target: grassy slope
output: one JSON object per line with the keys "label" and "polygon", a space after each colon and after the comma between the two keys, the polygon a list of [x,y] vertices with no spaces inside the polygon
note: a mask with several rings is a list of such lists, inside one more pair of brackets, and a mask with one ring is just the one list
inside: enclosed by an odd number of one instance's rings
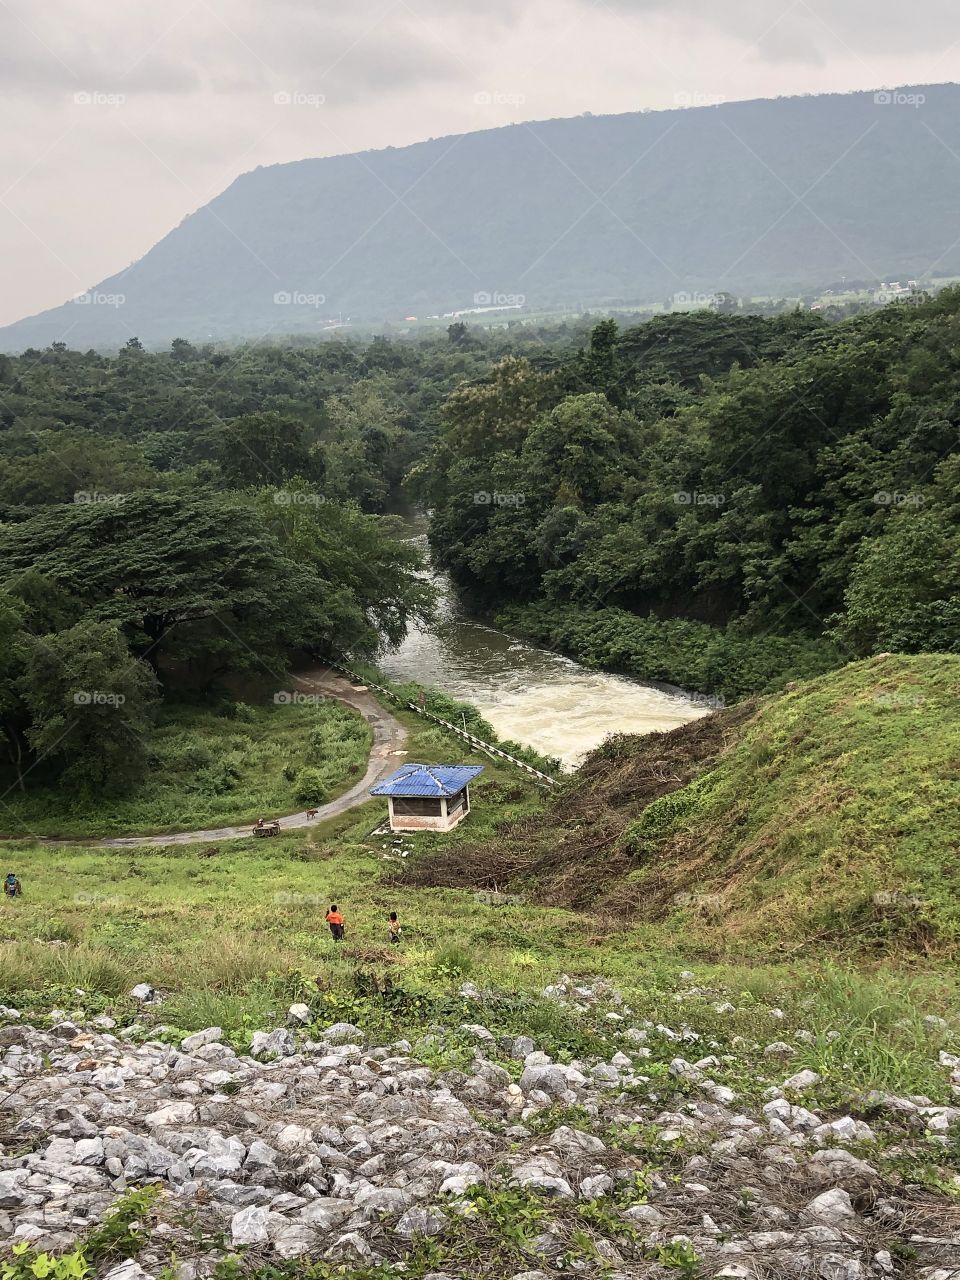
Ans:
{"label": "grassy slope", "polygon": [[[247,1049],[252,1031],[282,1021],[291,1000],[310,1004],[314,1036],[332,1021],[347,1017],[375,1038],[411,1037],[419,1057],[438,1070],[470,1068],[475,1045],[459,1024],[481,1022],[497,1034],[527,1033],[558,1060],[630,1047],[618,1018],[691,1029],[702,1038],[687,1057],[711,1050],[721,1060],[711,1074],[754,1110],[785,1074],[808,1066],[821,1075],[816,1107],[829,1118],[864,1108],[856,1093],[869,1088],[950,1101],[948,1077],[937,1055],[960,1047],[960,988],[954,967],[933,962],[843,967],[816,953],[779,964],[690,963],[679,938],[636,920],[621,929],[605,911],[547,908],[522,895],[506,899],[456,888],[419,888],[409,870],[446,848],[469,860],[477,848],[510,846],[503,825],[540,827],[556,837],[555,815],[546,819],[543,797],[526,776],[480,755],[466,758],[486,766],[468,822],[450,838],[423,833],[406,841],[410,857],[402,859],[393,839],[371,835],[384,813],[378,800],[309,831],[267,842],[224,841],[215,852],[198,845],[113,852],[26,844],[11,853],[24,878],[25,898],[0,901],[0,1004],[12,1004],[41,1025],[53,1021],[107,1011],[123,1026],[144,1013],[127,995],[134,981],[151,980],[166,998],[152,1016],[159,1035],[175,1043],[185,1031],[219,1024],[236,1048]],[[862,1153],[895,1179],[950,1193],[951,1150],[926,1137],[907,1158],[898,1144]],[[543,987],[564,972],[578,978],[606,977],[628,1001],[629,1010],[606,1000],[583,1013],[540,996]],[[687,1090],[669,1073],[677,1042],[653,1030],[644,1069],[662,1106],[683,1108]],[[794,736],[780,714],[829,696],[819,684],[752,717],[752,707],[741,711],[744,744],[764,726],[778,743]],[[411,732],[411,757],[429,761],[464,758],[457,743],[409,713],[398,713]],[[693,772],[716,754],[716,739],[738,732],[731,712],[702,730]],[[664,1146],[633,1124],[623,1130],[624,1149],[658,1166]],[[601,798],[604,752],[559,805],[582,790],[608,820]],[[661,765],[640,778],[639,794],[662,794],[683,765],[681,751],[667,770]],[[323,923],[324,907],[334,897],[346,911],[349,938],[337,948]],[[591,1129],[589,1116],[555,1107],[538,1121],[545,1132],[561,1122]],[[396,908],[405,924],[403,946],[391,949],[385,942],[385,913]],[[788,1066],[764,1053],[765,1045],[785,1037],[797,1046]],[[768,787],[783,779],[785,801],[792,795],[790,759],[777,773],[766,761]],[[716,822],[725,813],[718,788],[699,816]],[[623,780],[628,770],[612,749],[608,762]],[[477,999],[459,994],[466,977],[481,990]],[[765,799],[754,818],[776,820]],[[733,768],[741,748],[734,747],[724,761]],[[500,1060],[515,1076],[521,1064]]]}
{"label": "grassy slope", "polygon": [[[737,946],[795,948],[814,939],[840,946],[957,950],[960,936],[960,658],[951,656],[880,656],[824,676],[768,702],[744,728],[740,740],[699,780],[651,805],[626,834],[644,865],[630,877],[631,898],[647,918],[669,913],[668,923],[681,934],[698,927],[721,932]],[[675,894],[693,894],[677,908]]]}
{"label": "grassy slope", "polygon": [[[24,795],[9,789],[0,808],[3,835],[102,836],[164,832],[252,822],[259,816],[281,815],[305,807],[298,798],[300,772],[305,768],[317,771],[328,800],[346,790],[363,771],[371,744],[371,730],[357,712],[333,700],[312,705],[239,706],[237,716],[190,706],[164,706],[151,741],[151,768],[142,786],[132,794],[118,797],[73,795],[56,788],[33,787]],[[283,770],[298,772],[292,780]]]}
{"label": "grassy slope", "polygon": [[[325,824],[266,842],[224,841],[212,851],[201,845],[110,851],[20,843],[6,846],[6,866],[20,871],[25,895],[16,901],[0,900],[0,991],[13,1001],[69,999],[75,986],[108,1000],[125,992],[136,977],[152,981],[190,1006],[170,1015],[203,1021],[191,1002],[227,1001],[220,1018],[232,1026],[241,1007],[255,1017],[262,999],[273,999],[278,980],[285,989],[319,972],[335,986],[360,960],[389,966],[397,959],[386,944],[386,911],[398,908],[405,927],[404,963],[415,964],[451,942],[484,945],[483,931],[504,920],[498,908],[456,892],[407,893],[379,882],[383,869],[401,865],[387,838],[369,836],[386,815],[382,800],[374,800]],[[409,757],[434,762],[454,758],[486,766],[481,784],[474,788],[470,829],[490,838],[500,817],[516,817],[537,807],[540,793],[525,776],[482,755],[462,755],[462,747],[412,714],[398,713],[410,731]],[[561,950],[567,931],[561,914],[530,908],[511,908],[510,929],[497,937],[517,958],[517,968],[542,986],[555,967],[549,959]],[[333,949],[323,917],[327,904],[336,899],[345,911],[349,930],[347,949]],[[415,840],[420,849],[435,848],[444,838],[424,833]]]}
{"label": "grassy slope", "polygon": [[494,841],[476,841],[467,849],[451,846],[410,869],[416,883],[481,888],[494,884],[529,893],[540,901],[600,912],[604,918],[646,924],[656,938],[693,956],[738,955],[751,961],[789,956],[816,942],[843,951],[956,953],[960,946],[960,658],[948,656],[881,656],[817,678],[779,696],[730,709],[667,734],[612,739],[594,754],[542,817],[520,821]]}
{"label": "grassy slope", "polygon": [[[717,1078],[757,1097],[770,1078],[762,1047],[784,1026],[807,1027],[818,1036],[794,1063],[821,1071],[832,1088],[871,1086],[946,1096],[946,1081],[935,1055],[960,1029],[930,1034],[921,1017],[957,1009],[958,983],[952,971],[930,964],[901,971],[892,963],[869,974],[836,968],[816,957],[788,965],[693,963],[695,981],[681,971],[690,962],[680,947],[664,949],[659,931],[645,925],[616,929],[606,914],[541,906],[525,896],[498,902],[494,895],[450,888],[418,888],[406,869],[445,847],[468,851],[499,840],[503,823],[542,822],[542,797],[525,776],[480,755],[465,758],[486,766],[469,821],[451,837],[421,834],[409,839],[410,858],[402,860],[390,839],[370,835],[384,814],[377,800],[314,829],[266,843],[223,842],[215,854],[199,846],[113,851],[22,845],[8,855],[24,877],[25,898],[0,902],[0,1001],[41,1016],[55,1005],[67,1010],[107,1011],[126,1022],[136,1011],[124,994],[140,979],[154,982],[167,997],[156,1017],[177,1029],[221,1024],[238,1045],[297,998],[310,1002],[320,1023],[344,1016],[375,1033],[420,1033],[436,1022],[448,1027],[480,1019],[496,1031],[528,1032],[561,1057],[582,1052],[613,1034],[600,1009],[596,1018],[562,1010],[537,994],[561,973],[610,979],[632,1004],[635,1021],[688,1019],[732,1057]],[[400,715],[411,731],[411,757],[432,761],[462,757],[451,739],[403,711]],[[324,908],[336,898],[349,921],[347,943],[335,948],[323,921]],[[470,1061],[468,1041],[453,1030],[436,1050],[450,1066]],[[477,1008],[455,994],[465,977],[503,993]],[[405,928],[402,948],[386,945],[384,920],[389,909],[398,909]],[[649,1069],[663,1079],[676,1046],[664,1041]],[[769,1006],[783,1009],[786,1022],[772,1023]],[[729,999],[736,1011],[714,1008]]]}

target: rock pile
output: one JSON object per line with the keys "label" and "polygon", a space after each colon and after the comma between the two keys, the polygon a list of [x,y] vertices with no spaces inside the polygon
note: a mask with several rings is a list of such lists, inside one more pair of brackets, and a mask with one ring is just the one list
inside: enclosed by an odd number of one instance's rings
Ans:
{"label": "rock pile", "polygon": [[[114,1280],[144,1280],[177,1256],[181,1280],[210,1274],[219,1252],[197,1252],[196,1231],[275,1260],[307,1256],[357,1265],[400,1258],[419,1238],[443,1239],[476,1185],[526,1189],[546,1199],[548,1223],[530,1243],[527,1275],[553,1270],[569,1245],[571,1214],[589,1201],[604,1205],[607,1227],[593,1229],[596,1258],[572,1265],[578,1273],[632,1276],[677,1275],[657,1262],[689,1250],[704,1277],[857,1280],[895,1276],[895,1257],[910,1256],[922,1280],[960,1280],[960,1211],[949,1198],[885,1175],[868,1153],[881,1131],[897,1152],[948,1133],[960,1118],[960,1108],[932,1106],[926,1099],[870,1095],[858,1116],[817,1111],[815,1072],[788,1074],[759,1109],[742,1108],[734,1091],[712,1080],[718,1059],[673,1057],[668,1072],[649,1079],[650,1037],[664,1033],[679,1048],[684,1035],[667,1027],[623,1026],[610,1059],[558,1064],[525,1035],[498,1039],[476,1022],[459,1029],[475,1050],[469,1070],[438,1072],[421,1063],[406,1040],[369,1048],[360,1028],[339,1022],[311,1040],[300,1029],[310,1011],[294,1005],[286,1026],[254,1034],[249,1053],[237,1053],[212,1026],[171,1044],[101,1018],[84,1025],[65,1020],[42,1029],[14,1021],[0,1029],[0,1136],[0,1237],[60,1251],[86,1235],[126,1190],[156,1182],[163,1188],[139,1262],[118,1267]],[[944,1069],[958,1071],[960,1062],[945,1054]],[[776,1042],[769,1057],[788,1056]]]}

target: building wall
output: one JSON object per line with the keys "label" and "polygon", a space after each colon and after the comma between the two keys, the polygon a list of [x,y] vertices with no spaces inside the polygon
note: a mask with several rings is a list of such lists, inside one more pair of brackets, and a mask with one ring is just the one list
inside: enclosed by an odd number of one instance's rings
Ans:
{"label": "building wall", "polygon": [[[422,813],[404,813],[409,801],[395,800],[393,796],[388,796],[387,802],[390,814],[390,831],[451,831],[458,826],[470,811],[470,803],[466,796],[460,795],[448,800],[443,800],[440,806],[443,812],[430,814]],[[454,803],[455,798],[458,806],[452,812],[448,812],[448,806]]]}
{"label": "building wall", "polygon": [[444,798],[439,801],[439,812],[431,813],[410,813],[405,810],[427,807],[423,801],[410,803],[411,799],[388,797],[388,804],[391,829],[399,831],[431,830],[441,832],[448,832],[458,825],[469,814],[469,796],[466,790],[448,799]]}
{"label": "building wall", "polygon": [[440,815],[434,816],[409,815],[405,814],[399,815],[391,813],[391,830],[435,830],[442,831],[447,829],[447,820]]}

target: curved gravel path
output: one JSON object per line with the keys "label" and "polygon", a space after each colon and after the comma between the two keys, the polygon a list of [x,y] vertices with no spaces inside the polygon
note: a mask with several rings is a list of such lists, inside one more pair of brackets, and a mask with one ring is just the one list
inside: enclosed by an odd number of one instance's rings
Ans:
{"label": "curved gravel path", "polygon": [[[300,691],[334,698],[356,709],[373,728],[373,742],[366,771],[362,778],[339,797],[319,807],[312,818],[302,811],[279,819],[281,830],[309,827],[364,803],[368,798],[369,789],[392,772],[402,762],[396,757],[404,751],[407,735],[405,728],[368,693],[359,691],[346,679],[326,667],[299,673],[292,681]],[[157,835],[120,837],[93,841],[81,840],[74,843],[91,844],[99,848],[115,848],[195,843],[252,836],[252,824]]]}

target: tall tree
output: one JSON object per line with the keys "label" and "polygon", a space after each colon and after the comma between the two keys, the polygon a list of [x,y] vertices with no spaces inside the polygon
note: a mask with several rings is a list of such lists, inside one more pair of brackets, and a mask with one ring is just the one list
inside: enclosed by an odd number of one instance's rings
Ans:
{"label": "tall tree", "polygon": [[149,666],[131,656],[119,627],[87,618],[68,630],[43,637],[29,636],[24,641],[24,673],[21,683],[23,701],[31,716],[27,737],[38,762],[50,761],[60,765],[62,783],[83,790],[124,791],[143,776],[147,759],[146,735],[150,726],[150,707],[158,695],[158,685]]}
{"label": "tall tree", "polygon": [[228,485],[235,487],[278,484],[296,475],[318,480],[322,474],[322,462],[319,454],[308,447],[303,422],[275,411],[243,415],[224,424],[221,431],[219,461]]}

